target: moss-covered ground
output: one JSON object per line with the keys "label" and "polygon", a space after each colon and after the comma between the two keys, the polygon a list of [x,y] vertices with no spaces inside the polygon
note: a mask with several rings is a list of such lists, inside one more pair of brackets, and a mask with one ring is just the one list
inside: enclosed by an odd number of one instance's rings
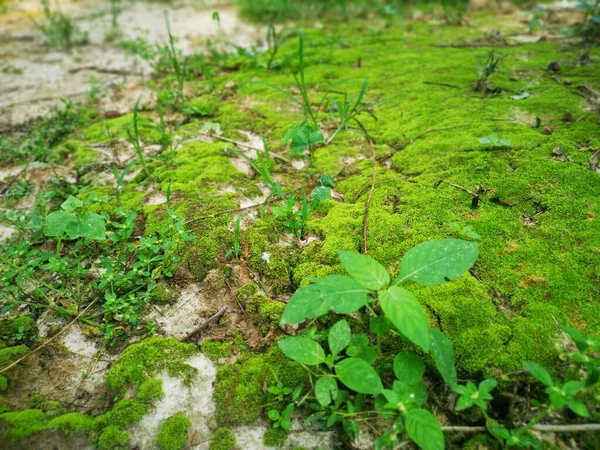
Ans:
{"label": "moss-covered ground", "polygon": [[[504,17],[485,13],[472,15],[469,27],[423,21],[367,20],[303,29],[306,86],[324,135],[332,136],[343,98],[355,99],[366,79],[362,112],[328,144],[315,147],[312,157],[294,155],[281,140],[290,127],[304,119],[293,75],[297,70],[297,37],[285,41],[274,59],[281,67],[263,68],[264,56],[255,61],[233,53],[203,57],[204,76],[192,59],[185,90],[187,105],[159,106],[153,101],[142,105],[138,127],[150,178],[141,169],[140,161],[132,158],[132,175],[116,187],[104,181],[111,167],[98,149],[127,146],[132,114],[109,119],[93,105],[79,106],[85,119],[50,146],[45,164],[67,167],[76,179],[70,189],[84,199],[94,191],[112,196],[99,210],[115,215],[118,207],[133,210],[140,216],[135,229],[142,235],[158,235],[168,222],[167,204],[147,202],[156,193],[168,198],[170,211],[181,217],[195,240],[176,242],[172,272],[153,294],[157,305],[173,303],[182,285],[206,282],[205,276],[216,269],[230,290],[229,311],[194,345],[154,336],[128,347],[112,365],[104,380],[115,397],[112,408],[96,418],[65,410],[56,415],[43,408],[4,408],[0,418],[4,442],[29,438],[39,432],[83,433],[101,449],[128,448],[127,426],[139,421],[164,394],[156,375],[163,370],[188,380],[195,372],[184,361],[200,350],[219,365],[215,390],[215,437],[209,448],[228,449],[237,445],[230,428],[264,418],[267,386],[278,381],[292,387],[307,381],[304,371],[281,355],[273,342],[286,331],[277,327],[288,297],[311,277],[343,272],[336,252],[363,249],[365,205],[375,175],[365,232],[370,254],[397,275],[402,254],[419,242],[458,236],[466,226],[479,235],[479,257],[472,271],[453,283],[437,287],[411,287],[427,310],[431,326],[440,328],[453,343],[460,377],[474,379],[518,371],[528,359],[554,368],[561,349],[557,324],[570,324],[591,334],[600,330],[600,169],[592,157],[600,147],[599,83],[600,51],[592,46],[584,59],[583,48],[568,40],[529,39],[527,21],[519,13]],[[276,157],[271,171],[286,193],[311,192],[322,174],[332,175],[336,193],[310,216],[303,239],[296,238],[268,208],[279,204],[274,196],[260,206],[268,187],[236,152],[260,145],[261,134]],[[24,304],[0,317],[0,369],[43,342],[36,334],[40,311]],[[185,445],[190,421],[183,412],[166,420],[159,429],[158,449],[176,449]],[[503,56],[497,71],[489,76],[490,92],[474,91],[480,69],[491,51]],[[148,83],[158,99],[170,97],[176,82],[174,76],[165,72]],[[494,133],[511,142],[509,146],[495,146],[479,142]],[[159,118],[162,113],[173,144],[165,146]],[[11,389],[11,371],[0,382],[2,388]],[[383,343],[393,349],[406,345],[401,341]],[[139,312],[141,323],[153,305]],[[550,63],[559,63],[559,71],[548,69]],[[235,232],[238,215],[243,225]],[[21,162],[17,156],[5,166]],[[358,327],[365,321],[352,317]]]}

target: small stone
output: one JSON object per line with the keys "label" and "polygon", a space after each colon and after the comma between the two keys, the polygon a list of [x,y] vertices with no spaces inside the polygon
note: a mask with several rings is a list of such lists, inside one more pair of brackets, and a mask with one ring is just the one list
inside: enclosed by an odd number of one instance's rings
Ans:
{"label": "small stone", "polygon": [[547,70],[553,72],[557,72],[560,70],[560,66],[558,62],[552,61],[554,62],[550,62],[547,68]]}
{"label": "small stone", "polygon": [[237,86],[235,82],[236,81],[231,80],[225,84],[225,89],[230,90],[235,90]]}

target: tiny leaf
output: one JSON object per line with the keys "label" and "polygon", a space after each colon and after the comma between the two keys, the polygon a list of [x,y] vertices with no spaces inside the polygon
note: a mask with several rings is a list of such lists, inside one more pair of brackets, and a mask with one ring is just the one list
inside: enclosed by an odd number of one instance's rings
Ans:
{"label": "tiny leaf", "polygon": [[341,320],[333,325],[329,332],[328,341],[330,350],[334,357],[336,356],[344,349],[350,344],[351,338],[351,331],[349,326],[346,320]]}
{"label": "tiny leaf", "polygon": [[526,361],[525,363],[525,367],[534,378],[546,386],[549,387],[553,386],[553,382],[551,377],[544,367],[534,362]]}

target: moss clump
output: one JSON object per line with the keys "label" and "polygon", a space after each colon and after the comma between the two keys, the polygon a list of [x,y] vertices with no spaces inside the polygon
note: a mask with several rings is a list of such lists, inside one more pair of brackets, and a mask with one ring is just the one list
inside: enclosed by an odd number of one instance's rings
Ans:
{"label": "moss clump", "polygon": [[47,428],[58,431],[67,436],[71,436],[76,433],[89,431],[93,429],[94,421],[93,419],[86,415],[74,412],[75,413],[68,413],[53,419],[48,423]]}
{"label": "moss clump", "polygon": [[228,358],[232,356],[232,344],[229,342],[221,342],[213,340],[207,340],[201,343],[201,351],[209,358],[216,363],[220,359],[224,358]]}
{"label": "moss clump", "polygon": [[9,412],[0,414],[0,423],[3,429],[3,434],[10,439],[19,440],[33,435],[44,430],[48,423],[48,418],[43,411],[35,409],[26,410],[15,412]]}
{"label": "moss clump", "polygon": [[259,312],[261,306],[265,303],[269,302],[269,298],[262,294],[255,294],[248,299],[245,306],[247,311],[252,313]]}
{"label": "moss clump", "polygon": [[289,433],[287,431],[280,428],[269,428],[265,433],[263,437],[263,441],[264,445],[271,447],[278,447],[284,444],[287,439]]}
{"label": "moss clump", "polygon": [[196,353],[196,347],[190,344],[184,344],[173,338],[152,337],[131,345],[126,349],[112,366],[106,376],[105,380],[110,389],[121,390],[130,385],[139,385],[147,378],[165,369],[170,375],[190,378],[196,371],[184,362]]}
{"label": "moss clump", "polygon": [[27,346],[23,345],[17,345],[19,346],[8,347],[0,350],[0,367],[4,367],[11,363],[15,360],[27,354],[29,350]]}
{"label": "moss clump", "polygon": [[248,299],[258,292],[258,284],[251,282],[240,287],[236,293],[236,299],[244,306],[246,306]]}
{"label": "moss clump", "polygon": [[177,292],[164,284],[158,284],[152,292],[152,300],[157,303],[164,304],[172,303],[176,300],[177,296]]}
{"label": "moss clump", "polygon": [[262,389],[276,378],[287,386],[295,386],[306,381],[306,374],[302,367],[294,363],[283,355],[276,346],[272,346],[267,353],[257,355],[249,353],[243,355],[234,364],[219,366],[217,374],[217,382],[214,395],[216,406],[216,418],[219,425],[233,425],[251,422],[259,418],[263,410],[263,406],[268,400]]}
{"label": "moss clump", "polygon": [[8,387],[8,380],[5,375],[0,375],[0,392],[1,392],[5,391]]}
{"label": "moss clump", "polygon": [[218,106],[219,102],[217,98],[213,96],[207,95],[199,97],[189,100],[184,107],[185,111],[195,116],[212,116],[215,112]]}
{"label": "moss clump", "polygon": [[268,322],[274,325],[278,324],[285,308],[286,304],[282,302],[273,301],[271,302],[265,302],[260,305],[259,313],[262,318]]}
{"label": "moss clump", "polygon": [[187,444],[188,440],[188,430],[192,424],[190,419],[182,413],[178,413],[165,421],[161,426],[157,436],[156,443],[160,450],[179,450]]}
{"label": "moss clump", "polygon": [[467,440],[463,445],[463,450],[478,450],[483,449],[496,450],[501,448],[501,447],[497,440],[490,436],[489,435],[479,434]]}
{"label": "moss clump", "polygon": [[[102,120],[89,126],[82,131],[83,136],[85,140],[95,144],[105,144],[116,141],[120,139],[127,139],[128,135],[127,131],[132,126],[133,114],[131,113],[117,118]],[[138,128],[141,142],[148,144],[153,144],[160,143],[160,133],[154,124],[152,119],[140,113],[138,116]]]}
{"label": "moss clump", "polygon": [[0,320],[0,341],[2,342],[1,346],[13,345],[18,343],[23,344],[31,344],[37,332],[37,325],[34,319],[28,314],[23,314],[18,316]]}
{"label": "moss clump", "polygon": [[162,387],[164,382],[160,379],[154,378],[148,378],[141,383],[139,387],[137,397],[140,401],[148,403],[152,403],[159,399],[163,397],[164,393]]}
{"label": "moss clump", "polygon": [[225,427],[221,427],[216,430],[213,434],[212,438],[209,444],[209,450],[231,450],[236,446],[237,440],[233,432],[230,428]]}
{"label": "moss clump", "polygon": [[98,428],[103,428],[112,425],[122,427],[136,423],[148,412],[148,405],[145,404],[133,399],[125,399],[116,403],[111,410],[95,418],[95,426]]}
{"label": "moss clump", "polygon": [[112,425],[105,428],[99,436],[97,444],[98,450],[116,450],[125,449],[128,447],[129,437],[128,433],[117,426]]}

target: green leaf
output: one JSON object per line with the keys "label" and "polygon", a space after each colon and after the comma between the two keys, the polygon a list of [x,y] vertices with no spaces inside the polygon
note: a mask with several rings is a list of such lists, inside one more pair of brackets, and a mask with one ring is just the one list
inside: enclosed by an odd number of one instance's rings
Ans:
{"label": "green leaf", "polygon": [[489,396],[489,394],[497,385],[497,381],[493,379],[486,379],[479,384],[478,389],[479,394],[483,397],[488,396],[490,397],[490,398],[484,398],[484,400],[491,400],[491,396]]}
{"label": "green leaf", "polygon": [[574,398],[570,398],[572,399],[567,400],[567,406],[576,414],[582,417],[588,417],[591,415],[590,414],[585,404],[578,400]]}
{"label": "green leaf", "polygon": [[516,100],[522,100],[528,98],[530,95],[530,93],[526,91],[521,92],[521,93],[510,96],[511,99]]}
{"label": "green leaf", "polygon": [[339,255],[342,265],[354,280],[364,287],[370,290],[378,290],[388,285],[390,278],[388,273],[382,265],[374,259],[370,257],[357,252],[345,251],[339,251]]}
{"label": "green leaf", "polygon": [[325,360],[325,354],[323,349],[319,343],[310,339],[301,336],[297,336],[283,339],[278,342],[278,346],[283,353],[291,359],[305,365],[317,365],[323,363]]}
{"label": "green leaf", "polygon": [[334,357],[336,356],[350,344],[352,334],[349,326],[346,320],[342,319],[332,326],[329,332],[328,339],[329,346],[330,350]]}
{"label": "green leaf", "polygon": [[328,406],[337,395],[338,389],[337,383],[335,379],[330,377],[320,377],[315,384],[315,394],[316,398],[320,405],[324,407]]}
{"label": "green leaf", "polygon": [[347,358],[336,364],[335,371],[342,383],[356,392],[366,394],[377,394],[383,392],[383,386],[380,378],[378,374],[369,363],[359,358]]}
{"label": "green leaf", "polygon": [[103,216],[93,213],[88,213],[83,220],[79,225],[79,229],[80,235],[86,239],[93,240],[106,240],[106,233],[105,220]]}
{"label": "green leaf", "polygon": [[417,354],[406,352],[401,352],[396,355],[393,364],[393,369],[397,379],[410,385],[418,383],[421,379],[424,373],[425,367],[421,358]]}
{"label": "green leaf", "polygon": [[282,140],[284,144],[290,142],[290,148],[293,154],[302,154],[306,149],[325,142],[321,129],[305,121],[292,127],[284,136]]}
{"label": "green leaf", "polygon": [[425,351],[429,351],[430,341],[428,323],[423,309],[421,305],[411,292],[397,286],[393,286],[379,293],[379,300],[382,310],[398,330],[410,340],[420,347]]}
{"label": "green leaf", "polygon": [[540,365],[534,362],[526,361],[525,366],[526,370],[537,380],[543,384],[548,387],[552,387],[553,383],[552,379],[549,373]]}
{"label": "green leaf", "polygon": [[48,237],[61,237],[65,232],[67,224],[73,221],[77,221],[76,216],[70,214],[64,211],[59,210],[51,213],[46,217],[43,229],[44,235]]}
{"label": "green leaf", "polygon": [[421,409],[412,409],[407,412],[406,417],[406,429],[409,436],[418,446],[425,450],[443,450],[445,446],[443,434],[441,427],[434,415],[428,411]]}
{"label": "green leaf", "polygon": [[318,280],[317,284],[322,290],[321,295],[323,298],[323,302],[327,304],[329,309],[334,312],[340,314],[350,314],[360,309],[367,303],[369,291],[349,277],[341,275],[330,275]]}
{"label": "green leaf", "polygon": [[313,318],[327,313],[329,309],[329,305],[325,304],[322,296],[324,288],[316,285],[301,286],[289,300],[283,313],[280,322],[281,325],[292,324],[297,324],[301,323],[308,318]]}
{"label": "green leaf", "polygon": [[62,203],[61,208],[67,212],[71,212],[80,207],[83,206],[83,202],[80,200],[72,196],[70,196]]}
{"label": "green leaf", "polygon": [[438,285],[457,278],[469,269],[474,263],[478,255],[478,247],[476,243],[455,239],[443,239],[425,242],[414,247],[407,251],[401,260],[401,271],[399,276],[392,284],[397,285],[405,281],[410,280],[425,285]]}
{"label": "green leaf", "polygon": [[376,334],[384,334],[389,331],[391,327],[390,322],[384,314],[379,316],[373,317],[370,320],[369,327],[370,331]]}
{"label": "green leaf", "polygon": [[431,329],[429,330],[431,342],[431,355],[435,363],[437,369],[446,383],[453,389],[457,386],[457,376],[455,366],[454,353],[452,344],[442,332],[436,329]]}

